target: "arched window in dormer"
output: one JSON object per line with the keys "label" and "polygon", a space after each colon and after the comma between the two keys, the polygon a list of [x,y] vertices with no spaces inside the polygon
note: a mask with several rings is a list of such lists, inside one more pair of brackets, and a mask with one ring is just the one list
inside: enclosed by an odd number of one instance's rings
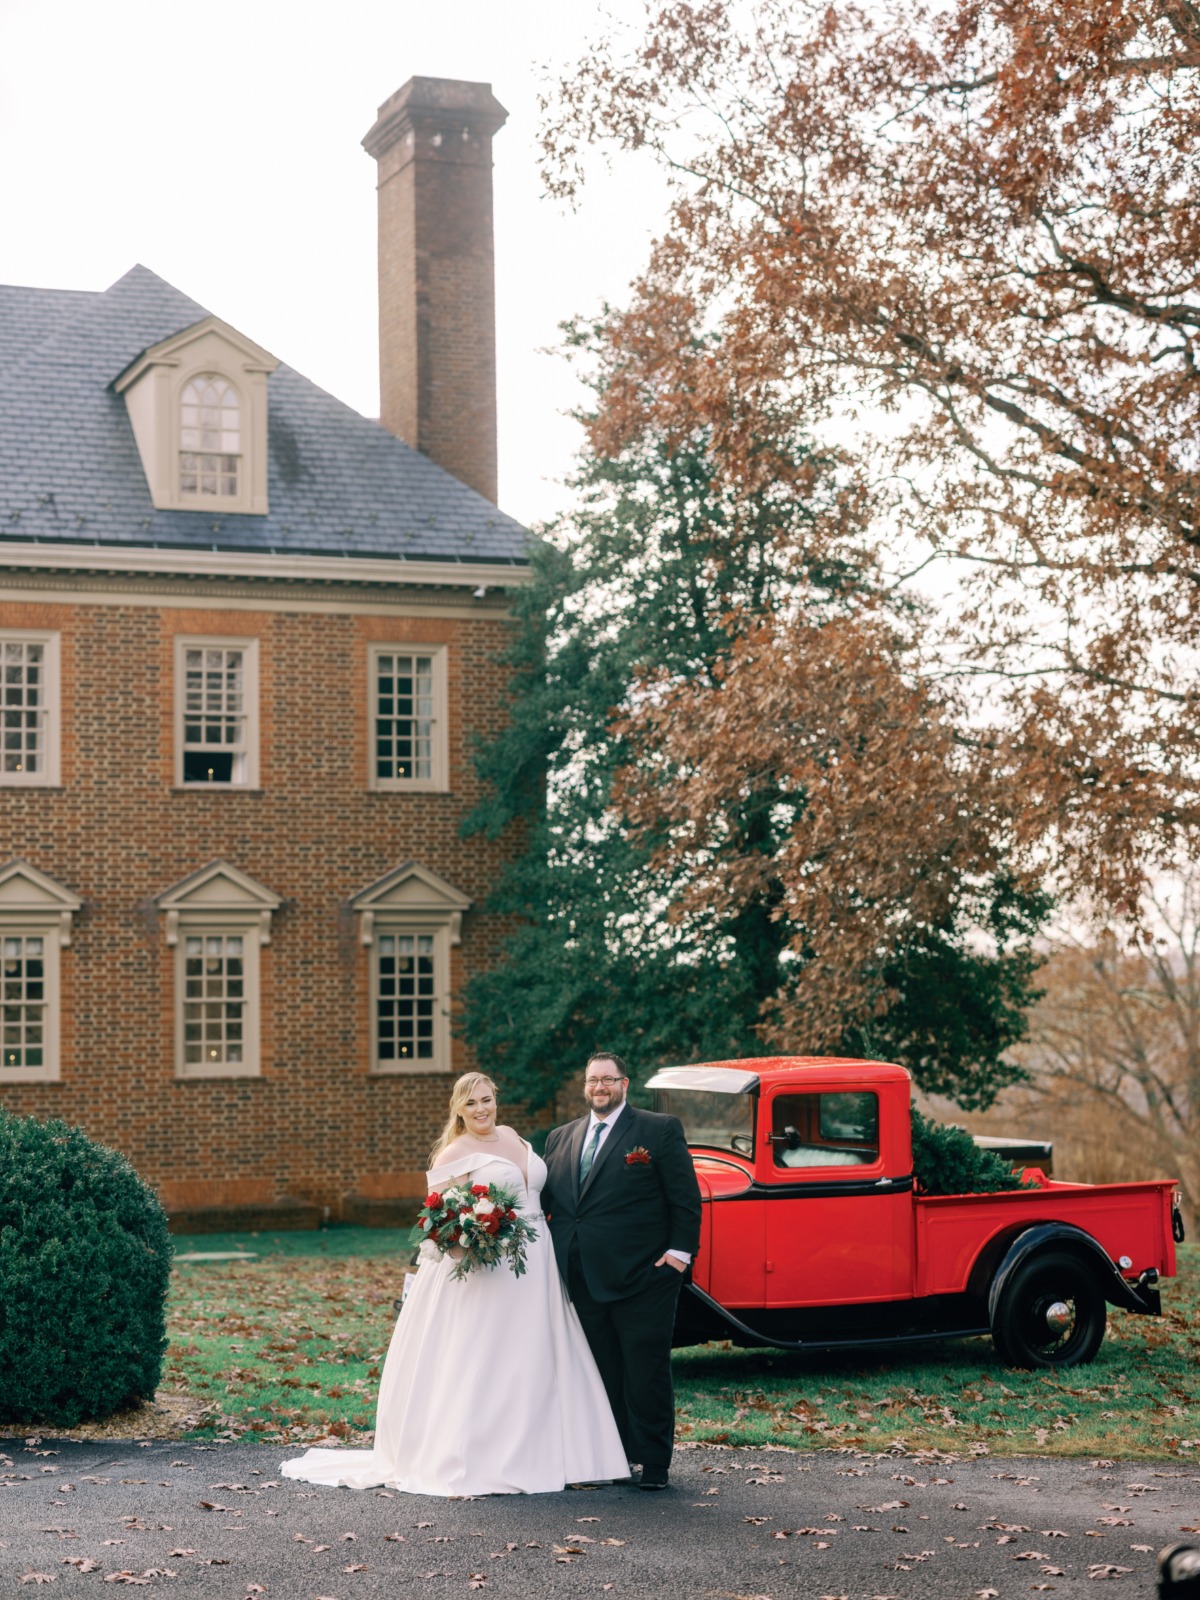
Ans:
{"label": "arched window in dormer", "polygon": [[182,391],[180,415],[180,493],[184,496],[237,497],[241,457],[241,409],[237,392],[227,380],[217,374],[202,374],[190,380]]}

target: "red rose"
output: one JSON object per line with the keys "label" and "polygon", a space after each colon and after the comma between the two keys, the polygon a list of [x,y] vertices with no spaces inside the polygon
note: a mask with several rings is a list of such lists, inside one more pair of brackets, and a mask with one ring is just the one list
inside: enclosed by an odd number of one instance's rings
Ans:
{"label": "red rose", "polygon": [[433,1210],[440,1208],[442,1201],[441,1193],[435,1192],[428,1194],[424,1203],[426,1209]]}
{"label": "red rose", "polygon": [[509,1220],[515,1220],[517,1214],[514,1209],[508,1209],[505,1213],[506,1218]]}
{"label": "red rose", "polygon": [[473,1185],[470,1192],[473,1196],[480,1197],[486,1197],[490,1191],[488,1185]]}
{"label": "red rose", "polygon": [[649,1152],[642,1146],[632,1148],[626,1155],[625,1160],[626,1164],[651,1164],[651,1158]]}

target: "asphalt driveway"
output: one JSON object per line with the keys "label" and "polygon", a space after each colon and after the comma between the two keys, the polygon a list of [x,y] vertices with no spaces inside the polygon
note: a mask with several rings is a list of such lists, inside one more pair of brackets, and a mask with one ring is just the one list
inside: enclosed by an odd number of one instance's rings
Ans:
{"label": "asphalt driveway", "polygon": [[1031,1592],[1097,1596],[1096,1584],[1115,1584],[1114,1596],[1152,1596],[1155,1553],[1166,1543],[1200,1537],[1200,1464],[971,1459],[695,1448],[679,1452],[669,1492],[649,1495],[629,1487],[584,1488],[555,1495],[454,1501],[307,1487],[278,1477],[280,1447],[245,1444],[75,1442],[0,1440],[0,1592],[7,1596],[54,1584],[58,1594],[108,1593],[126,1587],[245,1600],[389,1600],[397,1595],[530,1597],[687,1595],[690,1600],[777,1600],[788,1598],[1026,1600]]}

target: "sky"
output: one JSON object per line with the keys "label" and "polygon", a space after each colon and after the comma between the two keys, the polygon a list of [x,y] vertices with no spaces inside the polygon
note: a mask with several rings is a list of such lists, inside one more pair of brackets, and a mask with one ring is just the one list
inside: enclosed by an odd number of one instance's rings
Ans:
{"label": "sky", "polygon": [[595,163],[575,212],[543,194],[537,145],[538,99],[607,21],[637,29],[642,0],[610,0],[603,9],[562,0],[432,0],[346,0],[319,7],[301,0],[253,0],[211,8],[160,0],[0,0],[0,283],[92,290],[105,288],[139,261],[345,402],[371,417],[378,412],[375,163],[360,146],[380,104],[412,75],[488,81],[510,117],[494,140],[500,505],[527,525],[551,517],[570,500],[562,485],[581,439],[568,414],[582,394],[567,364],[555,351],[560,321],[623,300],[666,210],[662,179],[634,157]]}

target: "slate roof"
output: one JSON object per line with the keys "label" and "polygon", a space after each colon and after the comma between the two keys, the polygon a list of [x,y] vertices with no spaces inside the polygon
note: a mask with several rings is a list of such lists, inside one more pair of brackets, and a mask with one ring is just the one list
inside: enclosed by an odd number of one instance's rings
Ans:
{"label": "slate roof", "polygon": [[140,264],[102,293],[0,286],[0,541],[29,541],[451,561],[524,563],[530,535],[521,525],[417,451],[282,363],[268,379],[270,514],[263,516],[154,509],[123,399],[109,385],[141,352],[211,315],[208,311]]}

